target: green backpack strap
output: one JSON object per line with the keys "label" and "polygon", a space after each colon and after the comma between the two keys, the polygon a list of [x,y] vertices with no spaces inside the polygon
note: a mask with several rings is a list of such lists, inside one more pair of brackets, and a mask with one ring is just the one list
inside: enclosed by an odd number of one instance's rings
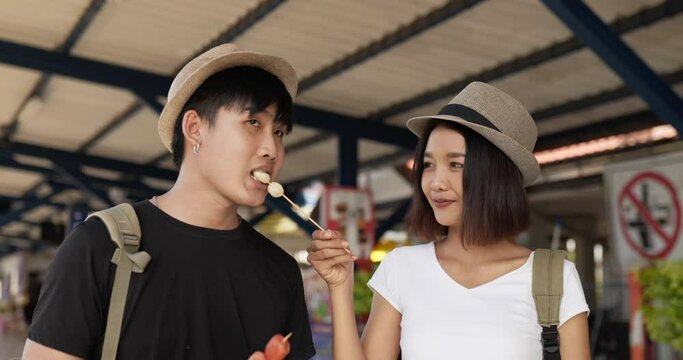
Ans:
{"label": "green backpack strap", "polygon": [[141,231],[139,221],[134,209],[131,205],[124,203],[111,208],[96,212],[87,217],[99,217],[105,225],[110,235],[111,239],[117,247],[111,261],[117,265],[109,306],[102,353],[102,360],[115,360],[117,353],[128,290],[132,272],[142,273],[151,259],[149,254],[143,251],[138,251],[141,238]]}
{"label": "green backpack strap", "polygon": [[542,332],[541,337],[543,348],[543,360],[560,360],[559,341],[559,334],[557,328],[559,322],[560,306],[563,294],[563,276],[564,262],[567,252],[562,250],[536,249],[534,255],[532,281],[532,292],[537,312],[538,322],[542,327]]}

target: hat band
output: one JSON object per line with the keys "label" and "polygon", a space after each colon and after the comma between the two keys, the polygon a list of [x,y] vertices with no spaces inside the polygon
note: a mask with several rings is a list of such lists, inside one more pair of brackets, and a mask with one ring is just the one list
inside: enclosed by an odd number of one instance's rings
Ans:
{"label": "hat band", "polygon": [[458,104],[448,104],[439,111],[438,115],[445,115],[458,117],[472,123],[487,127],[496,131],[500,132],[500,130],[487,118],[475,110],[471,108],[464,105]]}

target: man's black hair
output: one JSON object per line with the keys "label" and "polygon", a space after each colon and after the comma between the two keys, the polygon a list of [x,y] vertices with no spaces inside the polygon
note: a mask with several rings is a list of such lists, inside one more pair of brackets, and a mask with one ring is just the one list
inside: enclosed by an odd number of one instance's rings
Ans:
{"label": "man's black hair", "polygon": [[173,160],[176,167],[180,168],[184,153],[184,137],[182,129],[182,122],[184,114],[190,110],[195,110],[203,120],[208,121],[210,127],[214,127],[217,111],[222,108],[233,108],[240,111],[248,110],[252,113],[258,113],[274,103],[277,107],[276,122],[285,125],[287,132],[291,131],[293,119],[293,107],[292,98],[281,81],[274,75],[260,68],[248,66],[240,66],[221,71],[208,78],[193,94],[186,103],[175,122],[172,142]]}

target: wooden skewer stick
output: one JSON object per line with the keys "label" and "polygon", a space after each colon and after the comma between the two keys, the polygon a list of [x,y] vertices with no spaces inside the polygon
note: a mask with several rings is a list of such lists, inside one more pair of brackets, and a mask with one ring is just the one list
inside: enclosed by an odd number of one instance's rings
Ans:
{"label": "wooden skewer stick", "polygon": [[[321,226],[306,214],[306,212],[293,202],[284,194],[282,194],[282,197],[290,203],[293,207],[297,209],[306,216],[308,220],[312,222],[315,226],[322,231],[326,231]],[[343,249],[349,254],[351,254],[350,250],[346,248]]]}
{"label": "wooden skewer stick", "polygon": [[306,212],[293,202],[285,195],[283,193],[282,197],[286,200],[295,208],[301,213],[305,215],[306,215],[307,219],[311,222],[319,229],[323,231],[326,231],[322,227],[309,216],[306,213]]}
{"label": "wooden skewer stick", "polygon": [[[297,210],[301,213],[305,215],[308,220],[316,226],[320,231],[326,231],[304,211],[296,204],[287,197],[284,193],[284,189],[280,183],[270,181],[270,177],[267,173],[260,171],[254,171],[253,176],[260,182],[268,185],[268,191],[271,196],[276,197],[284,197],[285,200],[289,202],[292,207]],[[344,250],[349,254],[351,254],[350,250],[345,248]]]}
{"label": "wooden skewer stick", "polygon": [[293,334],[293,332],[291,332],[285,336],[283,340],[283,342],[289,341],[288,340]]}

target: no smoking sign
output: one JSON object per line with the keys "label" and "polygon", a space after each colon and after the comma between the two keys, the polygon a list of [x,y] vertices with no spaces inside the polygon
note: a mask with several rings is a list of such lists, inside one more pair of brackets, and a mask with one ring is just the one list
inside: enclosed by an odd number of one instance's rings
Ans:
{"label": "no smoking sign", "polygon": [[681,207],[676,188],[668,178],[656,172],[651,171],[638,173],[626,183],[619,192],[617,207],[619,226],[623,237],[631,248],[643,257],[650,259],[662,259],[667,257],[675,246],[681,233]]}

